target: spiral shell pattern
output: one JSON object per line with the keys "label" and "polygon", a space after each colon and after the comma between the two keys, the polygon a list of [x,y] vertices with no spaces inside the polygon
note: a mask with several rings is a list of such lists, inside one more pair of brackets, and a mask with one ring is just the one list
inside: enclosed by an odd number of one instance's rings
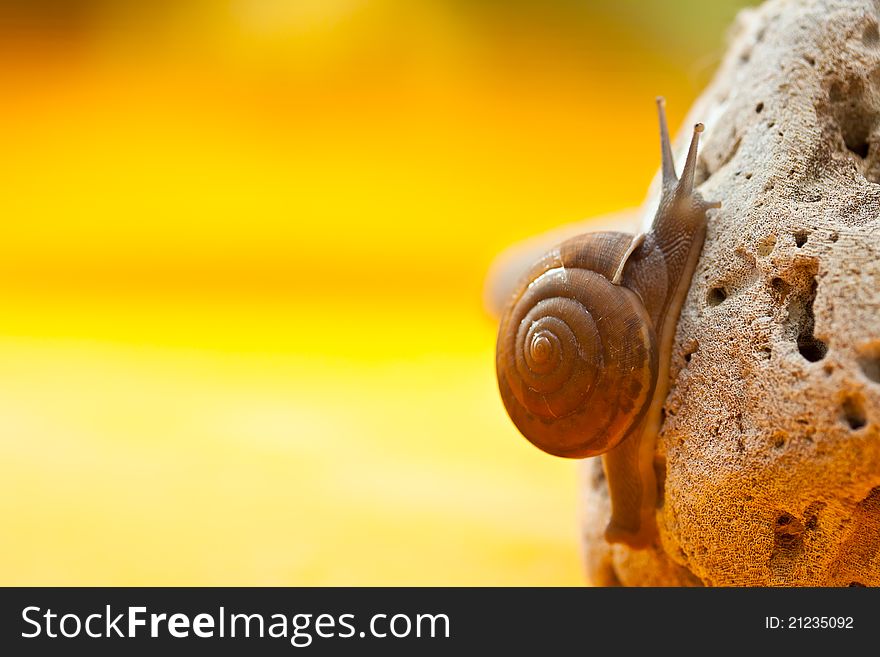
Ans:
{"label": "spiral shell pattern", "polygon": [[499,386],[507,411],[520,432],[539,448],[556,455],[580,458],[600,454],[617,445],[644,416],[656,382],[657,359],[654,330],[639,296],[625,287],[611,283],[606,276],[588,269],[555,266],[542,272],[524,286],[502,319],[496,357]]}

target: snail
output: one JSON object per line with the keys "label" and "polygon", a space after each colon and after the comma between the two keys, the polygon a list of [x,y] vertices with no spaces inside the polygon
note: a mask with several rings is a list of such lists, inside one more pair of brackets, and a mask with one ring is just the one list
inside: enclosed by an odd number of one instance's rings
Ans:
{"label": "snail", "polygon": [[661,146],[662,194],[650,231],[636,235],[619,232],[593,232],[568,239],[547,253],[529,270],[502,315],[497,341],[496,366],[499,388],[506,410],[517,428],[532,444],[553,455],[578,459],[601,455],[611,500],[611,518],[605,533],[606,541],[643,549],[656,538],[657,480],[654,467],[654,451],[662,420],[662,409],[669,387],[669,365],[676,325],[705,239],[708,209],[720,208],[720,202],[706,202],[694,188],[697,148],[703,124],[696,124],[680,180],[676,175],[662,97],[657,99]]}

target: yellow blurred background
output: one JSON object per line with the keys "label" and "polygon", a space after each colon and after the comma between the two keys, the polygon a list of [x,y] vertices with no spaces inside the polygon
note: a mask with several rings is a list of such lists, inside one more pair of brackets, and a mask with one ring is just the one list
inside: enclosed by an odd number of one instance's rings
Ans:
{"label": "yellow blurred background", "polygon": [[494,254],[512,242],[569,221],[639,203],[659,162],[653,96],[666,94],[671,124],[677,125],[721,58],[725,29],[744,0],[687,1],[217,0],[8,0],[0,4],[0,217],[0,585],[580,585],[574,464],[543,455],[516,434],[497,396],[494,375],[494,323],[481,306],[483,279]]}

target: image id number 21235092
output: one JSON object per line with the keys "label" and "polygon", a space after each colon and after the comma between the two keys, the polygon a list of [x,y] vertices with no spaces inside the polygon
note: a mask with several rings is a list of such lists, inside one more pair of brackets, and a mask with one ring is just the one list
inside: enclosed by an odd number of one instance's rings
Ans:
{"label": "image id number 21235092", "polygon": [[786,617],[770,616],[765,616],[765,629],[853,629],[854,625],[854,619],[850,616],[790,616]]}

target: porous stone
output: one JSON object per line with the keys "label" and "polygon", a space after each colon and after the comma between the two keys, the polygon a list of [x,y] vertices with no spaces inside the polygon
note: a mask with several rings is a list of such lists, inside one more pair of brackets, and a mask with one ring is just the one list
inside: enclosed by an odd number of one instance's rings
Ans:
{"label": "porous stone", "polygon": [[[607,544],[603,537],[610,505],[599,459],[587,459],[582,466],[583,547],[589,578],[598,585],[880,586],[880,38],[878,5],[868,0],[774,0],[740,14],[731,37],[731,46],[714,80],[690,111],[683,137],[697,120],[706,124],[696,175],[703,198],[722,201],[722,209],[712,212],[705,246],[678,324],[664,422],[656,450],[656,466],[661,484],[658,545],[645,551]],[[644,216],[654,215],[650,199]]]}

